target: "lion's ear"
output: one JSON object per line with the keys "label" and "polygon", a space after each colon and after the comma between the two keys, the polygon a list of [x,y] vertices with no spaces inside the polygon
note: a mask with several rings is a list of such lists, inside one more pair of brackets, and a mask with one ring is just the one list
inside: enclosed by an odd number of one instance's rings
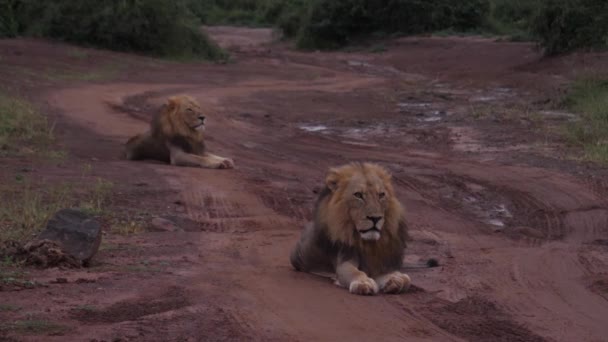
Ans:
{"label": "lion's ear", "polygon": [[339,170],[335,168],[330,168],[326,177],[326,185],[333,193],[337,190],[339,183],[340,175]]}
{"label": "lion's ear", "polygon": [[178,98],[174,96],[175,97],[172,97],[168,98],[167,103],[166,105],[168,110],[173,110],[177,108],[178,106]]}

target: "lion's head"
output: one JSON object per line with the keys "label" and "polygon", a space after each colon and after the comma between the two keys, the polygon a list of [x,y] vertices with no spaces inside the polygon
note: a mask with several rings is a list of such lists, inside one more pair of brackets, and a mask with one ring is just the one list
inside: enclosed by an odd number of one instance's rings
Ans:
{"label": "lion's head", "polygon": [[390,175],[385,169],[378,165],[367,163],[362,164],[355,163],[330,169],[326,177],[326,186],[331,193],[324,208],[319,209],[325,212],[321,215],[326,217],[330,238],[334,241],[340,241],[351,245],[358,241],[373,242],[384,238],[391,239],[397,235],[397,231],[402,211],[401,206],[395,195]]}
{"label": "lion's head", "polygon": [[195,99],[187,95],[177,95],[169,98],[161,113],[160,120],[160,125],[166,135],[171,135],[177,133],[194,136],[201,132],[205,129],[206,121],[206,115],[204,114],[200,105]]}

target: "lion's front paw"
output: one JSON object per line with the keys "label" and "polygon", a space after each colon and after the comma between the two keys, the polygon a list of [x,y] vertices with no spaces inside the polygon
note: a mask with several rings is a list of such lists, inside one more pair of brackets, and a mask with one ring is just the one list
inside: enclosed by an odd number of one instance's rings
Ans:
{"label": "lion's front paw", "polygon": [[361,295],[375,295],[378,291],[378,286],[374,280],[370,278],[364,278],[362,279],[356,280],[350,283],[349,289],[350,293]]}
{"label": "lion's front paw", "polygon": [[400,293],[406,290],[410,287],[411,281],[410,277],[408,275],[398,272],[396,272],[388,276],[382,287],[382,292],[389,294],[395,294]]}
{"label": "lion's front paw", "polygon": [[234,163],[232,159],[227,158],[223,160],[220,163],[218,168],[221,169],[233,169],[234,167]]}

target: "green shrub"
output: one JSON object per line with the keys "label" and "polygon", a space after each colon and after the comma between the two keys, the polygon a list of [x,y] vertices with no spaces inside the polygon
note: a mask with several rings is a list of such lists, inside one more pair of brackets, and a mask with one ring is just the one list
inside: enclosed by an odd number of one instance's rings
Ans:
{"label": "green shrub", "polygon": [[489,13],[490,5],[488,0],[357,0],[334,1],[330,0],[313,0],[309,7],[298,36],[298,46],[305,48],[333,48],[345,45],[355,39],[377,33],[390,33],[415,34],[450,28],[461,31],[474,30],[483,25]]}
{"label": "green shrub", "polygon": [[264,23],[271,23],[280,28],[284,35],[289,38],[295,37],[300,29],[304,17],[310,0],[267,0],[265,4],[261,9],[260,18]]}
{"label": "green shrub", "polygon": [[575,144],[583,147],[587,158],[593,160],[608,163],[608,80],[600,77],[585,77],[578,80],[572,85],[564,104],[571,110],[580,114],[581,116],[580,120],[569,125],[568,130],[570,141]]}
{"label": "green shrub", "polygon": [[17,36],[19,27],[18,26],[17,19],[15,13],[15,0],[0,0],[0,38],[9,37],[13,37]]}
{"label": "green shrub", "polygon": [[84,0],[63,0],[50,2],[35,0],[15,0],[14,16],[19,24],[19,31],[25,34],[52,38],[80,44],[122,51],[137,52],[161,56],[184,57],[202,57],[212,59],[219,59],[225,57],[222,51],[201,32],[199,20],[194,16],[185,1],[161,0],[134,0],[112,1]]}
{"label": "green shrub", "polygon": [[533,25],[533,32],[538,36],[540,44],[544,48],[547,55],[553,55],[583,48],[588,49],[599,49],[608,47],[608,2],[604,0],[545,0],[541,4]]}

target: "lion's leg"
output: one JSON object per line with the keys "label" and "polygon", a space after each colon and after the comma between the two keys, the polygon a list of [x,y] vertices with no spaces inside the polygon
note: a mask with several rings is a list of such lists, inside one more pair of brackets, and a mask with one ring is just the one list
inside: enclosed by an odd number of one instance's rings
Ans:
{"label": "lion's leg", "polygon": [[316,243],[318,240],[315,235],[314,223],[308,223],[303,230],[297,243],[290,255],[290,261],[292,265],[297,271],[308,272],[323,272],[334,273],[334,264],[332,261],[332,250],[324,250]]}
{"label": "lion's leg", "polygon": [[189,153],[184,152],[181,148],[168,144],[168,146],[170,153],[170,164],[177,166],[189,166],[207,168],[227,168],[223,161],[223,160],[211,158],[205,155],[201,156]]}
{"label": "lion's leg", "polygon": [[411,283],[410,277],[406,274],[396,271],[391,273],[380,276],[375,279],[379,287],[384,293],[388,293],[393,294],[400,293],[406,290],[410,287]]}
{"label": "lion's leg", "polygon": [[378,293],[378,286],[374,280],[358,269],[352,261],[346,261],[338,264],[336,271],[337,278],[340,285],[347,287],[351,293],[362,295],[372,295]]}
{"label": "lion's leg", "polygon": [[229,169],[234,168],[234,162],[231,158],[227,158],[221,157],[210,153],[206,153],[201,157],[206,158],[207,158],[212,162],[219,162],[221,165],[220,169],[221,168]]}
{"label": "lion's leg", "polygon": [[125,148],[125,156],[127,160],[137,160],[142,158],[142,154],[148,139],[149,139],[149,132],[145,132],[147,133],[137,135],[130,138],[127,142]]}

